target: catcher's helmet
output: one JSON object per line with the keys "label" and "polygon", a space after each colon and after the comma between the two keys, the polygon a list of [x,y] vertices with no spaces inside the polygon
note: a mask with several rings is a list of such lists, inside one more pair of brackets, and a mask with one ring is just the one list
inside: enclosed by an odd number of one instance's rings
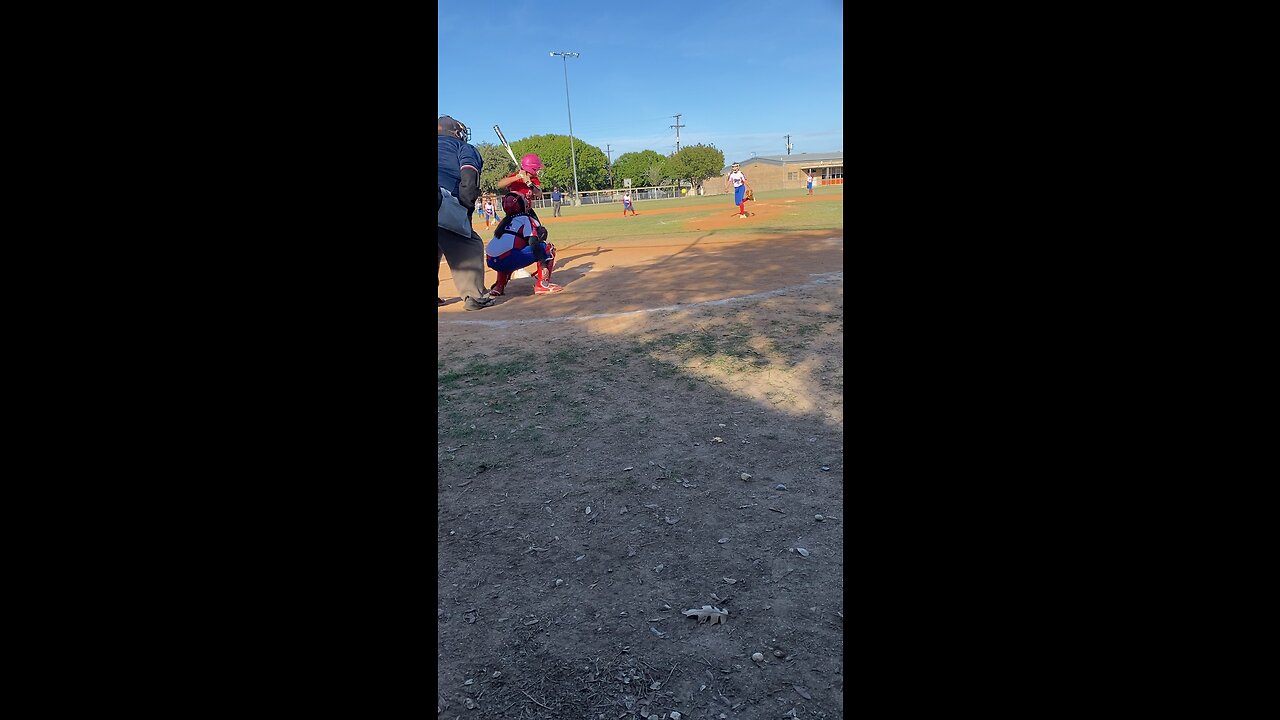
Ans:
{"label": "catcher's helmet", "polygon": [[527,172],[531,172],[535,173],[543,167],[543,163],[538,155],[533,153],[529,153],[524,155],[521,159],[520,167]]}
{"label": "catcher's helmet", "polygon": [[469,129],[464,124],[449,116],[439,116],[438,123],[438,135],[445,135],[457,138],[465,142],[469,142],[471,134]]}
{"label": "catcher's helmet", "polygon": [[504,213],[509,214],[513,214],[525,212],[526,208],[526,203],[524,197],[517,193],[507,193],[502,200],[502,205]]}

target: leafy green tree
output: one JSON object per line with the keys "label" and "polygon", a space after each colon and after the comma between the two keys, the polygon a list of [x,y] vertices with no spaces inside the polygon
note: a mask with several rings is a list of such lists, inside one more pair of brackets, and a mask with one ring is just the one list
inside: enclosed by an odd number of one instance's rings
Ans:
{"label": "leafy green tree", "polygon": [[[543,191],[549,193],[553,186],[558,186],[572,193],[574,177],[571,161],[570,140],[568,135],[546,134],[533,136],[512,142],[512,147],[518,159],[528,153],[536,153],[541,157],[544,167],[539,174]],[[604,151],[575,138],[574,145],[577,167],[578,187],[580,191],[608,188],[606,171],[607,157]]]}
{"label": "leafy green tree", "polygon": [[665,174],[674,179],[689,180],[692,186],[696,187],[708,178],[719,176],[724,164],[724,153],[712,145],[695,144],[697,145],[687,146],[668,158],[664,167]]}
{"label": "leafy green tree", "polygon": [[492,193],[498,192],[496,185],[499,180],[515,171],[516,167],[504,148],[501,144],[481,143],[474,145],[481,156],[483,167],[480,177],[480,187],[483,192]]}
{"label": "leafy green tree", "polygon": [[[613,166],[616,187],[622,187],[624,179],[631,178],[633,186],[642,186],[646,184],[658,184],[650,181],[651,174],[656,174],[660,182],[663,173],[661,169],[666,159],[660,154],[651,150],[632,152],[620,155]],[[656,172],[651,172],[653,168],[657,168]]]}

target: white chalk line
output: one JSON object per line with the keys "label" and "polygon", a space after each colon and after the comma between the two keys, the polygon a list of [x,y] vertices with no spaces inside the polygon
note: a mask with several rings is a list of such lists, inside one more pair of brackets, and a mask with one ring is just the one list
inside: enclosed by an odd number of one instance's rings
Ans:
{"label": "white chalk line", "polygon": [[639,315],[649,313],[685,310],[706,306],[715,306],[776,296],[809,286],[830,284],[843,281],[843,271],[809,275],[815,279],[807,283],[743,296],[622,312],[597,314],[584,316],[564,316],[548,318],[493,320],[447,320],[440,318],[439,323],[495,327],[566,321],[585,321]]}

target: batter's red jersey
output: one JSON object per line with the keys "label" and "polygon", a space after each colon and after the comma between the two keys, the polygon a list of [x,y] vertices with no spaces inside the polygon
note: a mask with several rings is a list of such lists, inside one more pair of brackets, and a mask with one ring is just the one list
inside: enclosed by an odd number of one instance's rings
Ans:
{"label": "batter's red jersey", "polygon": [[[508,191],[517,193],[523,196],[528,203],[532,200],[532,189],[523,179],[519,178],[519,172],[506,176],[509,178],[515,178],[515,181],[505,189]],[[533,185],[540,188],[540,179],[536,176],[531,176]]]}

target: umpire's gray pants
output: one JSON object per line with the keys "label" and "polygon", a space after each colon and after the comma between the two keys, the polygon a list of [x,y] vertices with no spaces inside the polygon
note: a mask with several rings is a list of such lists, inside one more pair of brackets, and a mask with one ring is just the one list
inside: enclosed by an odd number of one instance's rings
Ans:
{"label": "umpire's gray pants", "polygon": [[484,241],[473,231],[469,238],[438,227],[438,248],[437,285],[439,285],[439,260],[442,255],[447,260],[460,296],[465,300],[466,297],[481,298],[485,292],[484,284],[485,254]]}

